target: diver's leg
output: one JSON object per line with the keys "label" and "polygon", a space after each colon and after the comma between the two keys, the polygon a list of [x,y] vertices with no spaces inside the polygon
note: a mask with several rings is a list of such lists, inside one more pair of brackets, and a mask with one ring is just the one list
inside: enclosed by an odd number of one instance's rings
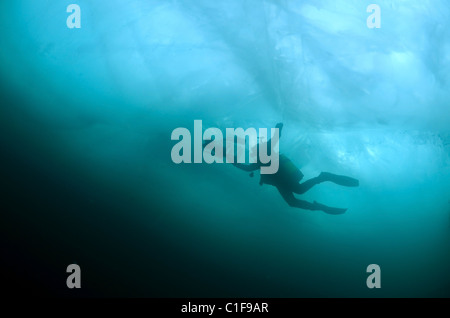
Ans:
{"label": "diver's leg", "polygon": [[319,177],[315,177],[315,178],[310,179],[302,183],[298,183],[294,185],[292,190],[293,192],[298,194],[302,194],[306,192],[312,188],[314,186],[324,181]]}
{"label": "diver's leg", "polygon": [[347,209],[337,208],[327,206],[317,202],[312,203],[302,200],[295,198],[292,192],[279,187],[277,187],[284,200],[292,207],[295,207],[303,209],[312,210],[320,210],[328,214],[336,215],[345,213]]}
{"label": "diver's leg", "polygon": [[279,191],[283,198],[291,207],[295,207],[303,209],[312,210],[317,210],[317,209],[314,204],[311,203],[306,201],[295,198],[292,192],[288,190],[283,188],[277,187],[278,191]]}

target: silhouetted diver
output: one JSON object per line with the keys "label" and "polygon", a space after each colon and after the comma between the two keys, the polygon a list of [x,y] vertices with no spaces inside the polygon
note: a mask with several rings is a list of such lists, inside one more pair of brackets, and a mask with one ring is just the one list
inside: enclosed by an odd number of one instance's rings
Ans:
{"label": "silhouetted diver", "polygon": [[[353,178],[334,174],[326,172],[323,172],[318,176],[301,183],[300,182],[304,175],[285,155],[280,154],[279,159],[279,168],[277,172],[273,174],[260,174],[260,185],[267,184],[275,186],[289,206],[310,210],[320,210],[330,214],[341,214],[345,213],[347,209],[330,207],[315,201],[313,203],[295,198],[294,193],[302,194],[308,191],[314,186],[323,182],[328,181],[344,186],[351,187],[355,187],[359,186],[359,181]],[[259,170],[264,164],[259,161],[248,164],[238,163],[235,159],[233,165],[242,170],[250,172],[250,176],[253,176],[253,171]],[[278,123],[275,127],[279,129],[279,135],[281,138],[282,123]],[[273,151],[273,145],[271,145],[271,140],[267,140],[269,150]],[[224,148],[223,156],[227,155]],[[209,141],[204,143],[205,147]],[[259,147],[259,142],[256,146]]]}

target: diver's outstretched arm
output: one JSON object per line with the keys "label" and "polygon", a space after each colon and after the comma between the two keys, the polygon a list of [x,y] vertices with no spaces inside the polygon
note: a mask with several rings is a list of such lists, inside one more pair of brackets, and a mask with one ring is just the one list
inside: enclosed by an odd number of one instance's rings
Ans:
{"label": "diver's outstretched arm", "polygon": [[326,213],[331,214],[340,214],[345,213],[347,209],[335,208],[326,206],[315,201],[313,203],[295,198],[293,194],[293,192],[277,187],[277,188],[285,201],[292,207],[295,207],[303,209],[312,210],[320,210]]}
{"label": "diver's outstretched arm", "polygon": [[[234,166],[242,170],[249,172],[255,171],[259,169],[260,169],[261,165],[257,163],[248,164],[244,164],[235,162],[236,163],[233,163]],[[236,157],[235,156],[235,161],[237,161]]]}
{"label": "diver's outstretched arm", "polygon": [[[238,163],[237,157],[236,155],[234,156],[233,165],[236,167],[242,170],[249,172],[255,171],[259,169],[261,165],[258,163],[254,163],[248,164]],[[225,160],[227,156],[226,153],[226,141],[224,138],[223,150],[222,155],[224,159]],[[209,140],[207,141],[203,141],[203,149],[211,142],[213,141]]]}
{"label": "diver's outstretched arm", "polygon": [[278,127],[279,131],[279,137],[281,137],[281,132],[283,127],[283,123],[277,123],[276,126],[277,129]]}

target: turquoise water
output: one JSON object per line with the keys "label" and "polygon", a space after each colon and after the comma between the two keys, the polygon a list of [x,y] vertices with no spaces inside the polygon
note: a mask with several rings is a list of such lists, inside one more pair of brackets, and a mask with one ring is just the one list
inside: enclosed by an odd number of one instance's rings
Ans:
{"label": "turquoise water", "polygon": [[[3,272],[25,280],[17,284],[31,288],[29,292],[71,295],[65,285],[67,264],[78,263],[82,271],[82,290],[77,294],[92,296],[237,297],[450,297],[450,191],[450,21],[450,6],[447,1],[377,1],[381,9],[381,28],[368,29],[366,7],[374,1],[142,1],[76,1],[81,10],[81,29],[69,29],[66,24],[68,2],[18,0],[0,4],[0,55],[2,175],[7,201],[6,221],[2,223]],[[349,210],[338,216],[288,207],[274,187],[258,184],[259,179],[226,164],[174,164],[169,156],[174,143],[169,136],[176,127],[193,129],[194,119],[201,119],[205,127],[274,127],[277,122],[285,123],[279,149],[301,169],[307,179],[327,171],[359,178],[360,188],[346,188],[325,182],[300,197]],[[369,289],[366,284],[368,264],[378,264],[381,269],[381,289]]]}

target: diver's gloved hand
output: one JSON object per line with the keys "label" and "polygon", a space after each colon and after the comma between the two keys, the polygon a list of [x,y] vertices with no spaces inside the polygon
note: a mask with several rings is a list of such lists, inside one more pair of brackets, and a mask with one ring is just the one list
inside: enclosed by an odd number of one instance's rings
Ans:
{"label": "diver's gloved hand", "polygon": [[328,214],[331,214],[336,215],[345,213],[347,209],[330,207],[327,206],[317,202],[318,201],[314,201],[313,203],[315,210],[320,210]]}
{"label": "diver's gloved hand", "polygon": [[281,137],[281,132],[283,127],[283,123],[277,123],[275,127],[276,128],[280,129],[279,130],[279,137]]}

